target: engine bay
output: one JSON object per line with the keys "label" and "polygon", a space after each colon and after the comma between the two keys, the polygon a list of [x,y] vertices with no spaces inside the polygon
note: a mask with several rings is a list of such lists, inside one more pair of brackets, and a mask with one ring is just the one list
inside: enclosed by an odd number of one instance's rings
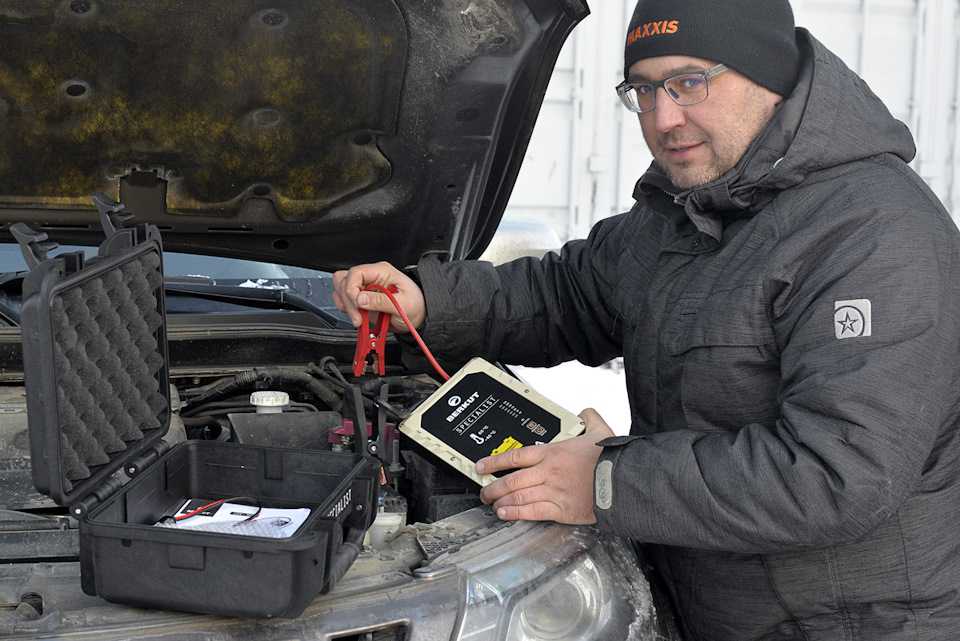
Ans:
{"label": "engine bay", "polygon": [[[409,522],[432,523],[480,504],[479,487],[453,470],[430,453],[401,435],[396,425],[436,390],[440,384],[428,375],[368,377],[350,381],[350,368],[328,357],[302,367],[268,367],[251,369],[234,375],[207,380],[178,381],[177,390],[182,404],[180,415],[187,439],[227,441],[255,445],[350,452],[366,441],[368,452],[381,462],[381,493],[378,517],[367,539],[374,543]],[[359,433],[357,415],[363,413],[364,432]]]}
{"label": "engine bay", "polygon": [[[437,380],[425,374],[353,377],[350,366],[328,355],[314,363],[232,369],[230,374],[171,375],[171,422],[165,440],[171,445],[187,440],[220,441],[262,446],[333,451],[353,451],[365,441],[368,452],[381,463],[379,511],[364,543],[374,549],[407,524],[432,523],[480,505],[479,487],[398,431],[397,425],[440,386]],[[25,393],[22,385],[0,385],[0,483],[3,505],[7,511],[68,519],[66,511],[36,491],[31,481]],[[365,427],[363,435],[356,430],[360,413]]]}

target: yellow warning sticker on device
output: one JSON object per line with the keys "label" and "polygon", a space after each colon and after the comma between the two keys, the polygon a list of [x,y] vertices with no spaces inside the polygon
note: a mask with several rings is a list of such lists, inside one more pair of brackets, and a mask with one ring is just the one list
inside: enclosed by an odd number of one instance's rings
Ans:
{"label": "yellow warning sticker on device", "polygon": [[490,453],[494,456],[505,453],[505,452],[523,447],[523,444],[511,436],[508,436],[501,444]]}

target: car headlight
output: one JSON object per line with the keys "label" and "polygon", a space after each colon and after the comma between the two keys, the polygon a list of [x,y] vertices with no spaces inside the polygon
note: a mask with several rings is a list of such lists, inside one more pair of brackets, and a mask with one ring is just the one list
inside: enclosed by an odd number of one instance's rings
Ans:
{"label": "car headlight", "polygon": [[598,638],[598,632],[605,628],[610,609],[603,606],[608,600],[603,593],[604,585],[597,567],[589,557],[564,577],[554,579],[521,600],[513,611],[506,637],[512,641],[523,641],[584,640]]}
{"label": "car headlight", "polygon": [[618,639],[642,641],[660,638],[649,586],[639,569],[637,556],[629,546],[619,539],[600,537],[594,529],[551,526],[517,534],[513,551],[490,560],[490,554],[484,555],[486,565],[476,568],[464,567],[466,579],[466,601],[457,638],[461,641],[583,641]]}

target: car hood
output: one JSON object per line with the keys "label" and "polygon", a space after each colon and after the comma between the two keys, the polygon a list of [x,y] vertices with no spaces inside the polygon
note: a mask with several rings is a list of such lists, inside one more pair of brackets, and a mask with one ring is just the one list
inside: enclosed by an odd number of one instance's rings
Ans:
{"label": "car hood", "polygon": [[102,235],[90,194],[100,191],[124,203],[134,222],[159,225],[167,249],[329,269],[382,258],[406,266],[430,251],[458,258],[479,256],[499,222],[515,180],[555,62],[568,33],[589,12],[585,0],[294,0],[207,2],[182,0],[6,0],[0,8],[0,233],[19,220],[41,227],[56,241],[94,245]]}

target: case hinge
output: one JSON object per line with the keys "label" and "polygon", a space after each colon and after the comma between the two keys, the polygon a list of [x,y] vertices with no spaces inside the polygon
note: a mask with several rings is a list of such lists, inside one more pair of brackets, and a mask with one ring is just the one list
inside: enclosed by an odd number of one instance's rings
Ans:
{"label": "case hinge", "polygon": [[[98,504],[104,501],[127,483],[120,474],[114,474],[90,494],[73,505],[70,510],[73,515],[78,518],[84,516]],[[123,470],[128,477],[132,478],[155,461],[171,448],[167,441],[162,440],[132,461],[127,463]]]}
{"label": "case hinge", "polygon": [[124,482],[119,474],[114,474],[90,494],[73,505],[70,509],[71,514],[78,518],[83,517],[98,504],[104,501],[123,486]]}
{"label": "case hinge", "polygon": [[133,477],[157,460],[172,447],[166,441],[160,440],[157,444],[145,452],[135,459],[127,463],[124,470],[128,476]]}

